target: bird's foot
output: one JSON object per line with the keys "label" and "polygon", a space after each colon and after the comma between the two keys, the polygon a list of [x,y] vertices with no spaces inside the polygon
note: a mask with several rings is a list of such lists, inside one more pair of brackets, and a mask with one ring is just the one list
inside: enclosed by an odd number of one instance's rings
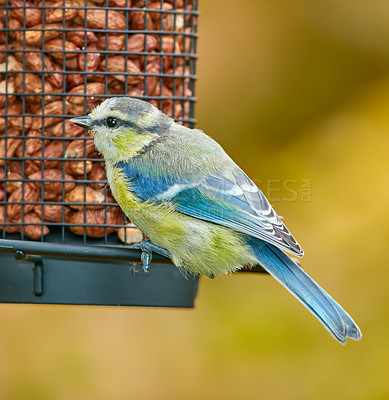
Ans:
{"label": "bird's foot", "polygon": [[[134,244],[129,247],[131,249],[138,249],[142,251],[141,255],[142,269],[143,273],[148,273],[150,269],[150,264],[152,257],[153,252],[161,255],[168,258],[171,258],[171,253],[167,250],[150,242],[150,241],[145,240]],[[135,266],[136,265],[132,264],[132,268],[136,274],[140,272]]]}

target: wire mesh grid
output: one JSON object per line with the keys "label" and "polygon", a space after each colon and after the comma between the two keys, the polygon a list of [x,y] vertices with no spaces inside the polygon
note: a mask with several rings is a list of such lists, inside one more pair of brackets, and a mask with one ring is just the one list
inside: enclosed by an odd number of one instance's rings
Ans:
{"label": "wire mesh grid", "polygon": [[148,101],[181,123],[193,128],[194,122],[194,102],[197,25],[197,0],[97,0],[93,2],[81,0],[36,1],[14,0],[0,0],[0,136],[0,230],[2,239],[17,237],[21,239],[47,240],[55,234],[55,241],[65,243],[78,235],[82,243],[111,243],[114,231],[125,242],[138,241],[140,232],[128,226],[128,222],[113,198],[106,184],[103,161],[94,148],[93,139],[85,130],[70,123],[69,119],[75,115],[85,115],[106,98],[127,95]]}

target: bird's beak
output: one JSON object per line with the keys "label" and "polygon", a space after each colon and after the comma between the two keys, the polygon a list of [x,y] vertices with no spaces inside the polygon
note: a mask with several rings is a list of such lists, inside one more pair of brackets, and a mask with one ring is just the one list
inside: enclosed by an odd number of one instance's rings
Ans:
{"label": "bird's beak", "polygon": [[71,122],[84,128],[89,129],[91,124],[91,120],[89,116],[78,116],[80,117],[76,117],[70,120]]}

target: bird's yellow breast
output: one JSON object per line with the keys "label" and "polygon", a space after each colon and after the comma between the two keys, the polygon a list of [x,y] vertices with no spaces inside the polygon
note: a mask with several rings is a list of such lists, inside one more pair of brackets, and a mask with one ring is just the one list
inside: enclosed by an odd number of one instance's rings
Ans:
{"label": "bird's yellow breast", "polygon": [[174,240],[178,240],[186,234],[185,224],[181,220],[182,215],[175,212],[174,206],[166,204],[157,204],[150,202],[140,201],[131,188],[131,183],[125,175],[120,169],[113,166],[107,166],[107,176],[113,195],[128,218],[140,229],[155,243],[163,247],[160,241],[164,241],[163,237],[168,237],[170,241]]}

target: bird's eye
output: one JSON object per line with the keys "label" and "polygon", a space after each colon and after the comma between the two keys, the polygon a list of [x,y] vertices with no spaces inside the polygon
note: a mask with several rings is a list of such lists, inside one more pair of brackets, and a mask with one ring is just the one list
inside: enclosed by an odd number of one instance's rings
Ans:
{"label": "bird's eye", "polygon": [[116,126],[117,126],[118,122],[116,118],[112,117],[108,117],[106,121],[107,125],[107,126],[112,128]]}

